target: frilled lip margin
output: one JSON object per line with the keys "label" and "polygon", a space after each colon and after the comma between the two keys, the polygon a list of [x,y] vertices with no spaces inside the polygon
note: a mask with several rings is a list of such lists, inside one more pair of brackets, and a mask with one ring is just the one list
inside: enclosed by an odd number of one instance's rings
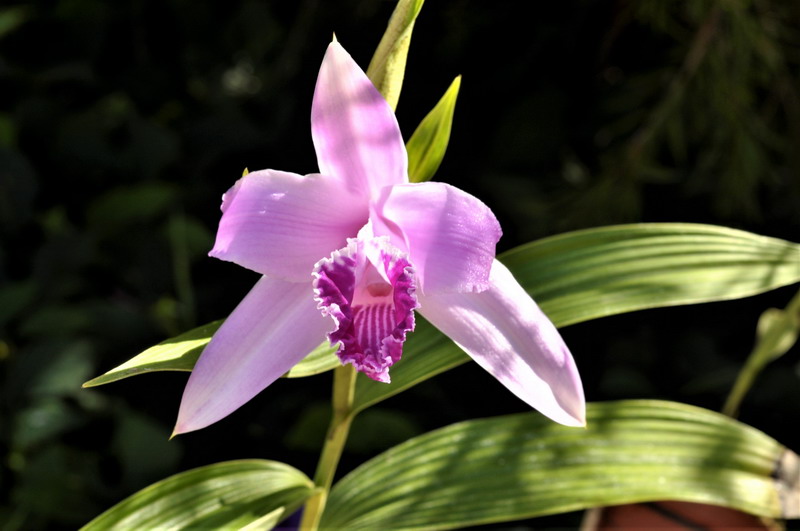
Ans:
{"label": "frilled lip margin", "polygon": [[414,270],[406,255],[392,246],[385,237],[349,239],[347,247],[333,252],[331,257],[320,260],[315,266],[313,274],[313,286],[318,309],[325,315],[332,316],[337,328],[327,335],[332,344],[340,343],[337,354],[343,364],[350,364],[374,380],[386,383],[390,383],[389,368],[401,358],[406,333],[415,329],[414,311],[419,305],[417,300]]}

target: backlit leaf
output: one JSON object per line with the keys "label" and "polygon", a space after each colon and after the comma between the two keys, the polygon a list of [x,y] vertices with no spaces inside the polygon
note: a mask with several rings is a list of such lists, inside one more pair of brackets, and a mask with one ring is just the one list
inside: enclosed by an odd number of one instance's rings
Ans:
{"label": "backlit leaf", "polygon": [[369,78],[388,102],[392,109],[396,108],[402,87],[404,77],[407,55],[415,20],[421,9],[424,0],[399,0],[389,22],[386,30],[373,56],[366,73]]}
{"label": "backlit leaf", "polygon": [[455,107],[461,80],[461,76],[457,76],[444,95],[431,112],[424,118],[407,143],[408,160],[409,164],[409,178],[411,182],[422,182],[431,179],[439,167],[444,157],[449,141]]}
{"label": "backlit leaf", "polygon": [[564,427],[534,412],[463,422],[419,436],[387,451],[349,473],[332,489],[322,523],[324,529],[449,529],[489,523],[509,521],[600,506],[670,499],[726,506],[761,516],[792,519],[799,516],[795,500],[799,497],[797,456],[764,433],[719,414],[688,405],[658,401],[624,401],[588,404],[586,429]]}
{"label": "backlit leaf", "polygon": [[[148,349],[121,365],[83,384],[83,387],[93,387],[109,383],[135,375],[157,371],[191,371],[201,353],[223,321],[218,320],[162,342]],[[335,348],[330,347],[328,342],[324,341],[299,363],[288,372],[286,377],[304,377],[330,370],[339,363],[335,355]]]}
{"label": "backlit leaf", "polygon": [[286,464],[263,460],[241,460],[218,463],[181,473],[156,483],[134,494],[100,515],[85,526],[83,530],[136,529],[199,529],[240,528],[261,519],[262,529],[268,529],[298,508],[312,492],[313,484],[303,473]]}

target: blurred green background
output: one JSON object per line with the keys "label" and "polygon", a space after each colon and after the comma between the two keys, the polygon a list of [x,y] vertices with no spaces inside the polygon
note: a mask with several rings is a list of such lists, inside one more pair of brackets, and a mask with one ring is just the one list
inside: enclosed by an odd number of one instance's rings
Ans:
{"label": "blurred green background", "polygon": [[[212,427],[168,441],[187,374],[151,374],[84,391],[79,385],[167,337],[228,314],[256,280],[257,274],[207,257],[219,217],[220,198],[248,166],[309,173],[317,170],[309,129],[310,104],[319,65],[332,33],[365,68],[395,5],[389,0],[190,2],[183,0],[41,0],[0,6],[0,446],[0,529],[72,529],[149,483],[194,466],[245,456],[281,460],[312,474],[327,421],[330,374],[277,383],[234,414]],[[574,1],[537,3],[454,0],[426,3],[415,28],[398,118],[406,139],[456,75],[464,74],[449,151],[436,177],[481,197],[496,213],[505,231],[499,250],[562,231],[621,222],[688,221],[720,224],[795,241],[800,240],[800,4],[792,0]],[[797,286],[739,301],[649,311],[572,326],[562,330],[582,372],[588,400],[655,396],[719,409],[752,344],[757,317],[769,306],[785,306]],[[464,419],[526,410],[524,405],[471,363],[368,410],[356,422],[341,471],[412,435]],[[800,402],[798,347],[764,372],[743,406],[740,418],[799,451],[800,440],[794,429]],[[576,523],[580,516],[571,515],[547,522]]]}

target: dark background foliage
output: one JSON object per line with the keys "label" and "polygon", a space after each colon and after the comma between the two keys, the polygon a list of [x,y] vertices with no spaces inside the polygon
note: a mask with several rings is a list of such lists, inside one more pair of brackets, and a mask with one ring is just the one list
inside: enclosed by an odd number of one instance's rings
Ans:
{"label": "dark background foliage", "polygon": [[[245,169],[275,168],[306,174],[317,170],[309,132],[310,104],[318,67],[333,32],[359,63],[366,67],[394,6],[390,0],[190,2],[183,0],[44,0],[0,6],[0,449],[0,525],[4,530],[74,528],[141,487],[181,470],[225,459],[256,456],[288,462],[311,474],[326,425],[330,375],[279,382],[229,418],[209,428],[168,442],[186,374],[145,375],[94,390],[81,390],[80,384],[169,336],[228,314],[257,278],[254,273],[206,257],[218,221],[220,196]],[[398,117],[406,139],[458,73],[464,76],[450,148],[436,178],[476,194],[494,209],[505,230],[500,250],[565,230],[622,222],[685,221],[716,223],[797,241],[800,224],[800,95],[798,85],[800,5],[791,0],[574,1],[537,3],[455,0],[425,4],[415,30]],[[659,396],[718,410],[752,344],[756,319],[766,307],[786,305],[796,286],[745,300],[649,311],[572,326],[562,330],[581,368],[588,400]],[[343,470],[408,437],[459,420],[526,409],[480,369],[468,364],[365,412],[354,427]],[[800,397],[796,348],[765,371],[744,406],[740,417],[798,451],[800,442],[793,429]]]}

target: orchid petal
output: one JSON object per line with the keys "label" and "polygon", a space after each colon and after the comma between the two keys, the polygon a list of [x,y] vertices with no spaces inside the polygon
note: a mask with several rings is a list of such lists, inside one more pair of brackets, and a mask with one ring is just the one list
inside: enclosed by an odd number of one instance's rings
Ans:
{"label": "orchid petal", "polygon": [[346,186],[357,193],[375,195],[383,186],[408,182],[407,171],[407,155],[398,124],[392,109],[353,59],[335,40],[329,45],[319,73],[313,101],[311,118],[312,134],[321,173],[336,177]]}
{"label": "orchid petal", "polygon": [[379,208],[379,214],[371,216],[376,235],[390,235],[394,245],[407,250],[417,272],[422,292],[430,296],[442,292],[459,292],[482,291],[488,287],[489,274],[495,254],[495,246],[502,233],[498,222],[491,210],[477,198],[450,185],[435,182],[394,186],[384,189]]}
{"label": "orchid petal", "polygon": [[273,170],[262,170],[245,175],[223,196],[222,215],[214,247],[209,254],[214,257],[232,262],[257,272],[290,281],[310,280],[311,270],[320,258],[345,245],[347,238],[355,234],[368,220],[367,202],[343,189],[336,180],[319,175],[304,176]]}
{"label": "orchid petal", "polygon": [[580,378],[572,356],[556,328],[514,278],[505,266],[495,260],[491,270],[489,289],[481,293],[441,294],[430,296],[419,296],[421,314],[454,341],[481,366],[489,372],[518,397],[556,422],[569,426],[585,426],[585,402]]}
{"label": "orchid petal", "polygon": [[324,318],[316,308],[310,283],[293,283],[262,277],[215,334],[196,364],[184,392],[174,433],[179,434],[203,428],[223,418],[244,404],[286,372],[312,350],[332,328],[330,319]]}

